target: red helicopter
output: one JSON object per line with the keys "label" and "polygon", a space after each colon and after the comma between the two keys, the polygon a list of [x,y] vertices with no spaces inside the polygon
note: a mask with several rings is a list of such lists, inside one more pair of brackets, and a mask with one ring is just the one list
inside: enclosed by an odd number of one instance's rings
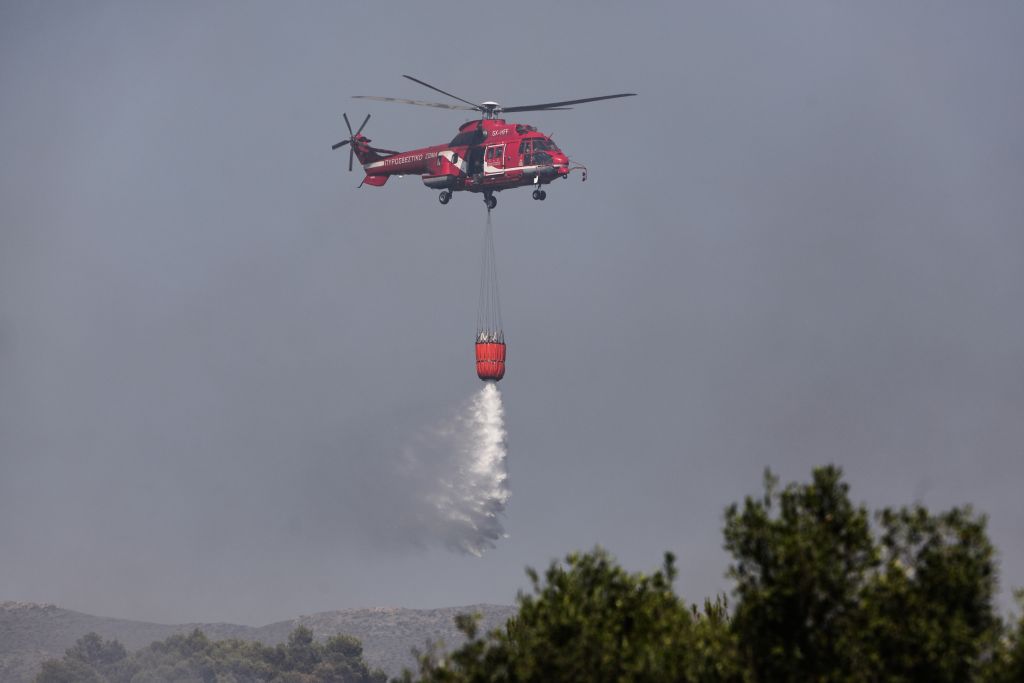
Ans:
{"label": "red helicopter", "polygon": [[586,181],[586,167],[574,165],[549,137],[540,133],[532,126],[507,122],[497,116],[503,112],[570,110],[568,105],[633,96],[634,92],[532,105],[505,107],[492,101],[475,104],[408,75],[403,76],[464,104],[449,104],[388,97],[353,96],[357,98],[402,103],[446,109],[479,111],[483,118],[462,124],[458,133],[449,143],[402,152],[372,147],[362,133],[370,114],[354,133],[346,114],[342,114],[351,137],[332,146],[332,151],[350,144],[349,171],[353,170],[353,155],[358,158],[366,174],[361,184],[382,187],[392,175],[419,175],[428,188],[440,190],[439,202],[447,205],[454,191],[482,192],[488,210],[497,205],[496,192],[522,186],[533,186],[533,200],[543,200],[547,197],[543,186],[576,170],[582,171],[582,180]]}

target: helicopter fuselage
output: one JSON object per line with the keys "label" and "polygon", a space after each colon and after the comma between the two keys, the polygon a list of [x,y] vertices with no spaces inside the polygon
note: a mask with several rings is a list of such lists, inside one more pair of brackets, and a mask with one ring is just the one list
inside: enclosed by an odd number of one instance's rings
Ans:
{"label": "helicopter fuselage", "polygon": [[512,188],[531,185],[535,187],[534,198],[538,198],[539,187],[559,178],[566,178],[575,167],[584,170],[582,166],[571,167],[569,159],[550,139],[531,126],[506,122],[502,119],[492,118],[467,122],[460,127],[458,135],[449,143],[386,155],[369,146],[368,141],[358,134],[353,141],[353,149],[366,174],[364,183],[373,186],[383,186],[392,175],[419,175],[426,187],[442,191],[442,203],[446,203],[452,192],[463,191],[484,193],[488,198],[492,193]]}

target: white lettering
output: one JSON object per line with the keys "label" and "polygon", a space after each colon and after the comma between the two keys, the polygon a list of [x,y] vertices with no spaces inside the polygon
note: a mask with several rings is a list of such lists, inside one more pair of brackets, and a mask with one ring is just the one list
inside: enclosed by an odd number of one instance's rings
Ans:
{"label": "white lettering", "polygon": [[391,157],[383,160],[384,167],[395,165],[400,165],[417,161],[421,161],[425,158],[425,154],[417,154],[413,155],[409,155],[400,157]]}

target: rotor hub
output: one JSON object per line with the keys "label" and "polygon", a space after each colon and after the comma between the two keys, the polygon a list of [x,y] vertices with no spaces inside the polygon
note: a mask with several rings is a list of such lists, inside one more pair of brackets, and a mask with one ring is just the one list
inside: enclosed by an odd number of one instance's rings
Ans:
{"label": "rotor hub", "polygon": [[489,119],[494,118],[497,114],[501,112],[501,106],[499,103],[492,101],[481,102],[479,105],[483,114],[484,118]]}

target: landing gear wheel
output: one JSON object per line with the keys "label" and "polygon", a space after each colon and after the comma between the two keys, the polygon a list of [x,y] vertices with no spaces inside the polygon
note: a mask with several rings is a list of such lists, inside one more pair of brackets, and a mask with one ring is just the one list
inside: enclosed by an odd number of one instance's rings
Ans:
{"label": "landing gear wheel", "polygon": [[497,204],[497,199],[492,195],[488,195],[490,196],[486,196],[484,200],[489,211],[495,208]]}
{"label": "landing gear wheel", "polygon": [[541,190],[539,191],[538,192],[538,199],[542,201],[546,199],[546,191],[542,190]]}
{"label": "landing gear wheel", "polygon": [[532,193],[532,197],[535,201],[540,199],[540,191],[535,189]]}
{"label": "landing gear wheel", "polygon": [[442,205],[446,205],[450,201],[452,197],[452,193],[449,191],[442,191],[438,197],[439,201]]}

